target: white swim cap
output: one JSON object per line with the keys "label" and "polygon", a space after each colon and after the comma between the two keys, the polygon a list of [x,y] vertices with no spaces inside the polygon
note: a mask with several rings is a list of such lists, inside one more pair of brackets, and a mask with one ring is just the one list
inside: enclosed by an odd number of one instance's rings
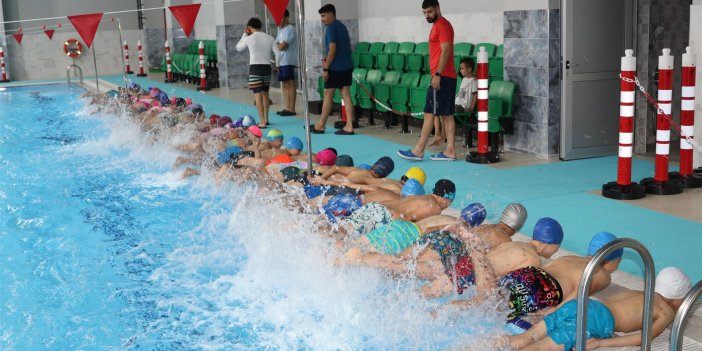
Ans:
{"label": "white swim cap", "polygon": [[510,203],[505,209],[501,217],[500,222],[505,224],[517,231],[521,229],[525,222],[527,218],[527,212],[526,208],[522,205],[518,203]]}
{"label": "white swim cap", "polygon": [[670,299],[683,299],[691,288],[691,282],[690,280],[683,271],[676,267],[666,267],[659,272],[656,278],[655,291],[664,297]]}

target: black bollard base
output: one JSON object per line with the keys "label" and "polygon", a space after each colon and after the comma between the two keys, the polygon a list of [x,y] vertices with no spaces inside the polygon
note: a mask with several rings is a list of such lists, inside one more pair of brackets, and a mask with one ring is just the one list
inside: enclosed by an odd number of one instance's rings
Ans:
{"label": "black bollard base", "polygon": [[470,163],[483,164],[496,163],[500,161],[500,156],[498,152],[479,153],[475,151],[469,153],[466,157],[466,161]]}
{"label": "black bollard base", "polygon": [[644,178],[640,183],[645,189],[648,194],[663,195],[674,195],[682,193],[684,189],[682,183],[678,180],[669,179],[668,181],[661,182],[657,181],[653,178]]}
{"label": "black bollard base", "polygon": [[616,182],[610,182],[602,186],[602,196],[612,199],[619,200],[634,200],[641,199],[646,197],[646,192],[645,187],[637,183],[632,183],[629,185],[620,185]]}
{"label": "black bollard base", "polygon": [[0,80],[0,83],[6,83],[12,81],[10,80]]}
{"label": "black bollard base", "polygon": [[174,79],[166,79],[165,78],[164,83],[175,83],[178,81]]}
{"label": "black bollard base", "polygon": [[140,77],[146,77],[149,75],[145,74],[138,74],[135,76]]}
{"label": "black bollard base", "polygon": [[131,75],[135,73],[132,71],[127,71],[126,74]]}
{"label": "black bollard base", "polygon": [[678,172],[669,172],[669,178],[680,181],[684,188],[698,188],[702,187],[702,173],[694,173],[690,175],[683,175]]}

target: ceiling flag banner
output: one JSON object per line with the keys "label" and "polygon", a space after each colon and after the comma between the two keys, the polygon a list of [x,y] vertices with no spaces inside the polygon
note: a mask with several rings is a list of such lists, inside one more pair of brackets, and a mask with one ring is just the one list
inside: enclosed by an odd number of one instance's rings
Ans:
{"label": "ceiling flag banner", "polygon": [[103,13],[96,13],[92,14],[87,14],[81,15],[67,16],[68,20],[72,23],[83,40],[88,47],[91,47],[94,38],[103,15]]}
{"label": "ceiling flag banner", "polygon": [[13,36],[18,43],[19,44],[21,45],[22,37],[23,39],[23,34],[22,32],[18,32],[18,33],[13,34]]}
{"label": "ceiling flag banner", "polygon": [[182,28],[186,37],[189,37],[191,33],[196,19],[198,15],[201,4],[196,4],[182,5],[170,6],[168,7]]}
{"label": "ceiling flag banner", "polygon": [[51,29],[46,29],[46,26],[42,26],[44,27],[42,28],[49,39],[50,40],[51,40],[54,34],[55,30]]}
{"label": "ceiling flag banner", "polygon": [[271,14],[277,25],[280,26],[286,9],[288,5],[289,0],[264,0],[264,2]]}

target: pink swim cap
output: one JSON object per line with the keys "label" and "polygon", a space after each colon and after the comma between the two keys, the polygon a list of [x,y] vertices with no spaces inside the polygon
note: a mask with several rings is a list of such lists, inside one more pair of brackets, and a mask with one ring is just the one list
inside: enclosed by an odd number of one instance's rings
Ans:
{"label": "pink swim cap", "polygon": [[321,165],[328,166],[334,165],[336,161],[337,156],[333,151],[328,149],[326,149],[319,151],[316,155],[316,162]]}
{"label": "pink swim cap", "polygon": [[253,126],[248,127],[248,131],[249,131],[254,135],[259,138],[263,137],[262,136],[262,132],[258,126],[255,125]]}
{"label": "pink swim cap", "polygon": [[194,101],[190,98],[186,98],[185,100],[186,102],[186,106],[190,106],[193,102]]}

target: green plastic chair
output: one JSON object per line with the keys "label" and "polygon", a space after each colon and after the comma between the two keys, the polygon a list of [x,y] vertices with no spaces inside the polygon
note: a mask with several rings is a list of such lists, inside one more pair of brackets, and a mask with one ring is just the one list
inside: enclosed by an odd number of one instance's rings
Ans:
{"label": "green plastic chair", "polygon": [[472,57],[474,51],[474,47],[473,44],[469,43],[456,43],[458,44],[454,44],[454,56],[459,57]]}
{"label": "green plastic chair", "polygon": [[390,102],[393,109],[398,112],[404,112],[402,113],[410,112],[409,102],[410,96],[410,89],[418,86],[421,75],[417,72],[409,72],[403,74],[399,85],[393,86],[391,88],[391,93]]}
{"label": "green plastic chair", "polygon": [[426,73],[431,73],[430,62],[430,58],[428,54],[427,54],[425,55],[424,56],[424,60],[423,71]]}
{"label": "green plastic chair", "polygon": [[352,101],[354,106],[359,106],[359,91],[360,89],[357,80],[362,82],[365,81],[367,74],[367,70],[362,68],[356,68],[353,72],[353,77],[352,84],[350,88],[350,92]]}
{"label": "green plastic chair", "polygon": [[[409,89],[409,99],[410,111],[413,113],[423,112],[426,100],[427,91],[431,83],[432,78],[432,74],[424,74],[421,78],[417,87],[413,87]],[[420,119],[424,119],[421,116]]]}
{"label": "green plastic chair", "polygon": [[500,81],[504,80],[504,75],[503,58],[496,56],[489,59],[488,67],[489,69],[489,77],[490,81]]}
{"label": "green plastic chair", "polygon": [[361,57],[361,53],[367,53],[370,49],[370,43],[368,42],[359,42],[356,47],[352,54],[353,67],[356,68],[360,67]]}
{"label": "green plastic chair", "polygon": [[406,69],[406,64],[407,56],[413,53],[415,45],[413,42],[404,42],[400,44],[397,53],[391,55],[391,63],[390,68],[391,70],[402,71]]}
{"label": "green plastic chair", "polygon": [[424,59],[425,55],[428,55],[428,42],[419,42],[415,47],[414,53],[407,55],[407,70],[410,72],[422,72],[424,69]]}
{"label": "green plastic chair", "polygon": [[[368,70],[365,78],[362,82],[365,88],[372,94],[374,90],[374,86],[378,84],[382,81],[383,75],[383,71],[379,70]],[[359,106],[363,109],[367,109],[372,110],[375,106],[374,102],[364,89],[359,88],[358,93],[358,98]]]}
{"label": "green plastic chair", "polygon": [[374,57],[384,49],[384,43],[380,42],[375,42],[370,45],[369,51],[364,53],[360,53],[360,61],[359,67],[368,69],[372,69],[374,66]]}
{"label": "green plastic chair", "polygon": [[[374,94],[378,101],[382,102],[385,106],[389,105],[391,91],[391,87],[399,84],[401,79],[402,73],[398,71],[388,71],[384,76],[382,82],[373,86]],[[388,110],[384,107],[376,103],[376,111],[381,112],[387,112]]]}
{"label": "green plastic chair", "polygon": [[191,54],[198,54],[198,50],[199,40],[193,40],[193,41],[189,43],[186,53]]}
{"label": "green plastic chair", "polygon": [[498,46],[494,57],[503,58],[504,48],[504,44],[502,44]]}
{"label": "green plastic chair", "polygon": [[382,70],[387,70],[390,65],[391,61],[391,55],[397,52],[400,44],[396,42],[389,42],[386,43],[382,52],[378,53],[375,57],[375,68]]}

